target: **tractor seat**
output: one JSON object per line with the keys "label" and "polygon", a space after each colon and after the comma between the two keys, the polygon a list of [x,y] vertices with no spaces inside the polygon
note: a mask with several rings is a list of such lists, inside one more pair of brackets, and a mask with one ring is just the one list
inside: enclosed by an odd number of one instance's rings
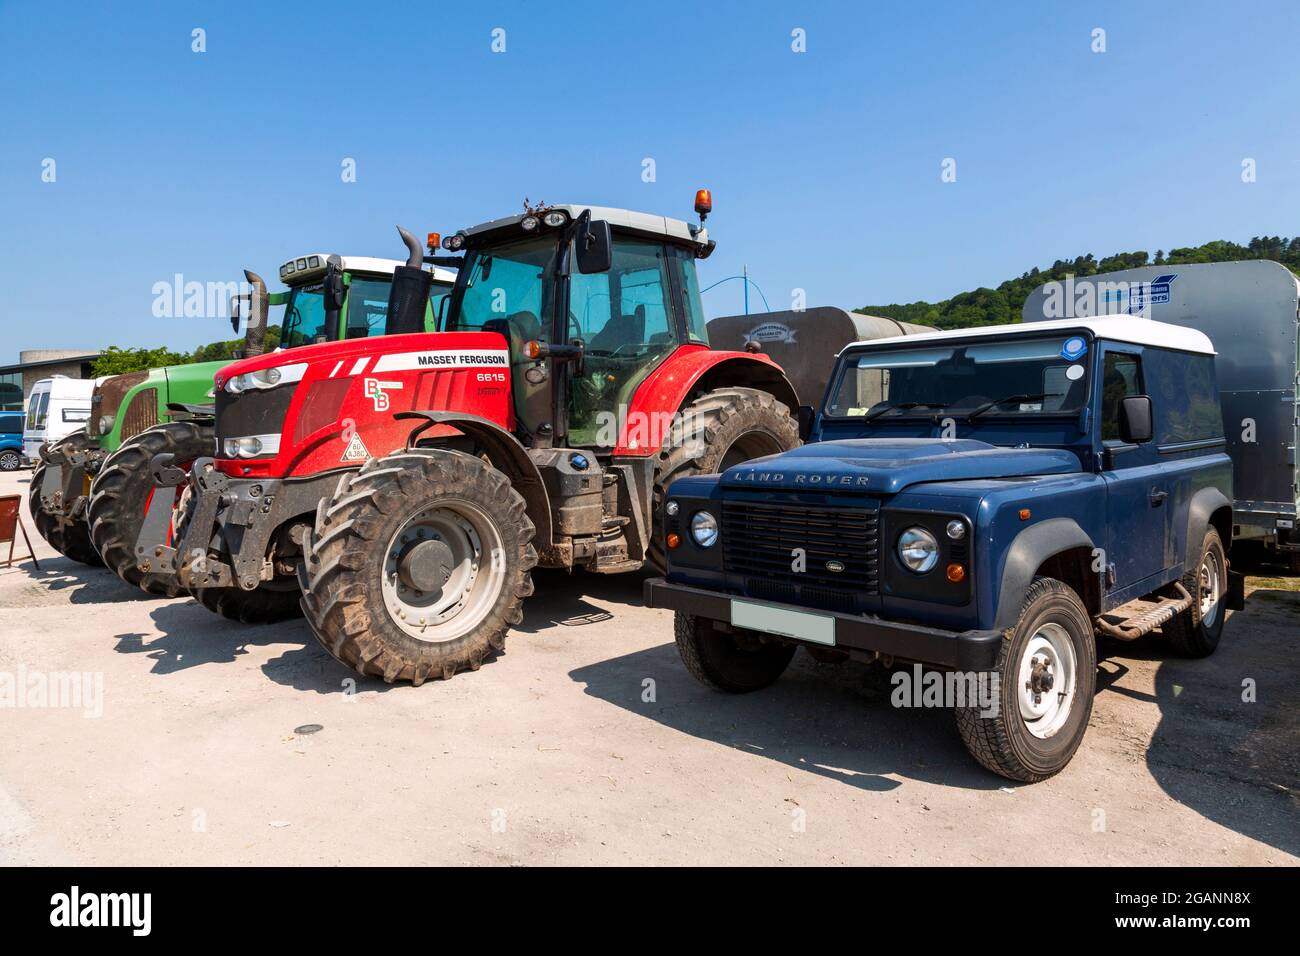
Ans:
{"label": "tractor seat", "polygon": [[644,304],[635,306],[634,314],[621,316],[606,323],[604,327],[591,338],[590,347],[595,350],[612,352],[621,346],[632,344],[643,344],[645,340],[644,335],[646,315]]}

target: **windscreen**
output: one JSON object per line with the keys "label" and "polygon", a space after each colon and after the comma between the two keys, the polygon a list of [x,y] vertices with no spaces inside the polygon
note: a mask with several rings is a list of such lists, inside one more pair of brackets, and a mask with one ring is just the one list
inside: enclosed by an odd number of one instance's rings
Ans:
{"label": "windscreen", "polygon": [[834,418],[929,416],[938,411],[955,416],[1039,416],[1076,412],[1086,403],[1088,394],[1087,344],[1080,335],[1043,338],[1018,338],[971,344],[946,343],[912,348],[853,351],[842,358],[839,378],[828,397],[825,414]]}

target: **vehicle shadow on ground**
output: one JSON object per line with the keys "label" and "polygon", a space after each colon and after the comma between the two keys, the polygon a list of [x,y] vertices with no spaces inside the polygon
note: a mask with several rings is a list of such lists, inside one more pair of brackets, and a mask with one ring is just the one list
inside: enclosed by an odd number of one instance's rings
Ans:
{"label": "vehicle shadow on ground", "polygon": [[732,695],[708,690],[693,679],[684,667],[672,642],[573,670],[568,676],[585,686],[586,693],[679,732],[710,741],[863,790],[890,791],[901,784],[890,775],[972,790],[992,790],[1010,785],[974,764],[958,737],[951,712],[941,708],[897,708],[891,705],[891,673],[881,667],[855,663],[819,664],[805,653],[798,653],[784,676],[767,690],[745,695]]}
{"label": "vehicle shadow on ground", "polygon": [[1300,689],[1300,592],[1257,588],[1247,599],[1245,608],[1229,617],[1218,650],[1209,658],[1190,660],[1173,656],[1162,642],[1150,642],[1161,660],[1155,676],[1155,699],[1161,715],[1147,754],[1147,766],[1162,789],[1174,799],[1216,823],[1292,855],[1300,855]]}
{"label": "vehicle shadow on ground", "polygon": [[[21,573],[47,591],[65,597],[70,604],[102,604],[155,599],[138,588],[128,584],[107,568],[90,566],[60,555],[53,557],[41,557],[39,570],[29,558],[13,568],[12,573]],[[0,574],[10,573],[10,569],[0,569]]]}
{"label": "vehicle shadow on ground", "polygon": [[613,613],[586,600],[587,595],[623,607],[642,607],[642,581],[656,572],[647,569],[641,572],[606,575],[577,570],[571,573],[552,569],[535,570],[532,575],[535,594],[524,603],[524,619],[512,629],[512,633],[533,635],[556,627],[592,627],[597,631],[599,625],[613,618]]}
{"label": "vehicle shadow on ground", "polygon": [[285,643],[313,641],[304,621],[294,620],[264,625],[245,625],[217,616],[192,599],[179,599],[158,606],[149,613],[160,634],[154,637],[138,632],[127,632],[116,635],[115,651],[125,654],[143,654],[154,661],[151,673],[165,675],[208,664],[230,663],[245,655],[250,647]]}

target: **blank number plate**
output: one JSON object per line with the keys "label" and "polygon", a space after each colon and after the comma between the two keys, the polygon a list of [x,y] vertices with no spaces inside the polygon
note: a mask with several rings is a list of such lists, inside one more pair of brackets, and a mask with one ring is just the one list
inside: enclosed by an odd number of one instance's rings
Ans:
{"label": "blank number plate", "polygon": [[731,624],[734,626],[807,641],[832,647],[836,644],[835,629],[835,618],[823,615],[780,608],[765,604],[733,599],[731,603]]}

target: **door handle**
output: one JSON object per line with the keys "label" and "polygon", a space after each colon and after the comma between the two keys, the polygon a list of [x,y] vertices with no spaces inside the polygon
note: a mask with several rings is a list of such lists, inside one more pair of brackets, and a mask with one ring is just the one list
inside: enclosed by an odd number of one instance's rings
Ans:
{"label": "door handle", "polygon": [[1150,503],[1152,507],[1160,507],[1168,497],[1168,492],[1158,489],[1152,489],[1150,496]]}

